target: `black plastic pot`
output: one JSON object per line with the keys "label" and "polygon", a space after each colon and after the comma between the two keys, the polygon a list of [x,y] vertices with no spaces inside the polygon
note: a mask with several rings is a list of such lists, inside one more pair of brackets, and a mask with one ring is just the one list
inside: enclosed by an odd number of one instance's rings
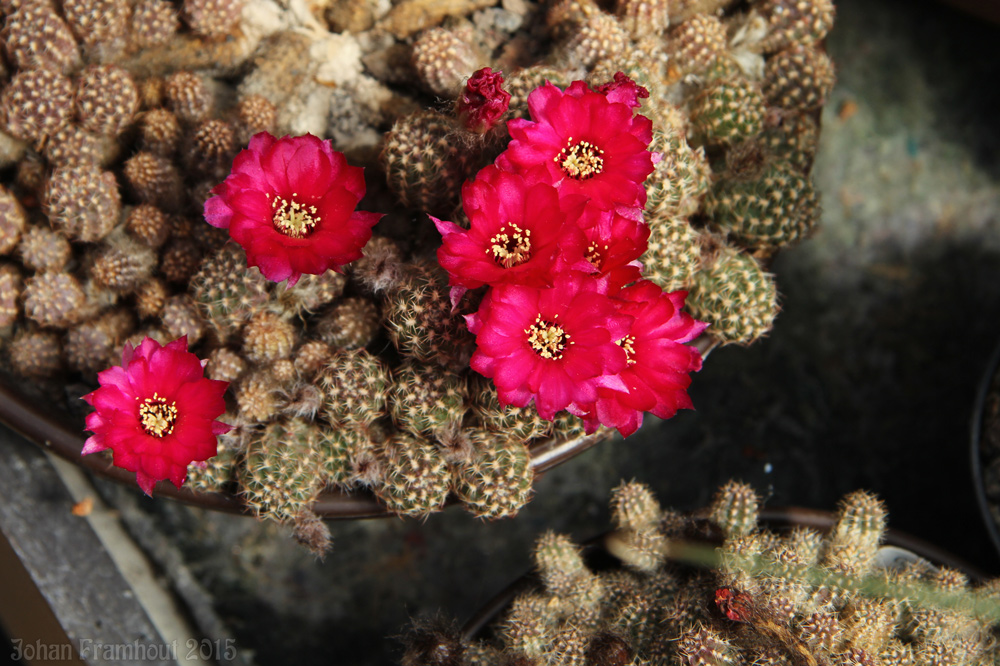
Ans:
{"label": "black plastic pot", "polygon": [[[988,363],[977,393],[971,426],[971,446],[970,455],[973,484],[982,519],[996,551],[1000,555],[1000,526],[997,521],[1000,516],[1000,494],[993,491],[994,484],[1000,491],[1000,345],[998,345]],[[998,506],[996,517],[990,505]]]}

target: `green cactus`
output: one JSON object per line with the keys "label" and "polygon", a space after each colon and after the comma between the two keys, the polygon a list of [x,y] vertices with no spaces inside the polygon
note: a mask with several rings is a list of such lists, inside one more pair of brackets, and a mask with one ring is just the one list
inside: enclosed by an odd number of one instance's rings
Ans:
{"label": "green cactus", "polygon": [[697,276],[686,301],[686,307],[695,319],[709,323],[708,333],[724,344],[750,344],[764,335],[771,329],[778,310],[776,287],[772,276],[764,271],[755,258],[734,248],[721,246],[707,265]]}
{"label": "green cactus", "polygon": [[701,265],[701,234],[693,228],[687,219],[680,217],[671,217],[655,214],[646,218],[650,231],[647,249],[640,260],[643,264],[643,277],[655,283],[665,291],[669,292],[688,288],[693,282]]}
{"label": "green cactus", "polygon": [[198,304],[210,325],[222,341],[229,341],[249,318],[270,299],[270,284],[256,267],[247,268],[246,257],[241,247],[234,243],[229,243],[205,259],[198,271],[191,280],[189,292]]}
{"label": "green cactus", "polygon": [[757,84],[742,77],[731,77],[709,82],[705,89],[692,101],[690,110],[692,129],[696,137],[706,144],[733,144],[754,137],[762,131],[765,112],[764,98]]}
{"label": "green cactus", "polygon": [[411,433],[399,432],[386,443],[383,450],[384,464],[384,478],[373,490],[392,512],[402,515],[418,517],[425,516],[442,508],[451,488],[451,475],[442,453],[429,441]]}
{"label": "green cactus", "polygon": [[325,393],[325,400],[321,409],[322,416],[332,425],[368,426],[386,413],[386,395],[390,380],[388,370],[383,361],[360,348],[336,354],[319,376],[318,381]]}
{"label": "green cactus", "polygon": [[409,360],[394,371],[389,397],[390,413],[399,427],[416,434],[426,433],[436,436],[459,429],[467,409],[467,391],[464,377],[442,372],[439,367]]}
{"label": "green cactus", "polygon": [[470,512],[479,517],[491,520],[515,515],[531,496],[534,473],[530,463],[530,455],[522,440],[508,435],[481,430],[474,430],[465,434],[470,440],[474,452],[470,461],[454,467],[454,483],[456,496]]}

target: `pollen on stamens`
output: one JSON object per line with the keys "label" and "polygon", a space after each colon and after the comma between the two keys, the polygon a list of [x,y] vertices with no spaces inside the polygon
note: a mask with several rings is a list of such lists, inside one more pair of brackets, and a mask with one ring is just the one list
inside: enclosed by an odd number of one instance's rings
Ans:
{"label": "pollen on stamens", "polygon": [[[532,325],[523,331],[528,337],[528,343],[537,354],[545,359],[556,360],[562,358],[566,346],[573,344],[570,337],[561,326],[543,319],[539,313]],[[555,314],[554,319],[559,316]]]}
{"label": "pollen on stamens", "polygon": [[[272,202],[272,222],[275,229],[286,236],[298,239],[308,236],[316,227],[321,220],[317,213],[316,207],[312,205],[307,206],[294,200],[287,200],[280,196],[275,196]],[[298,195],[294,192],[292,198]]]}
{"label": "pollen on stamens", "polygon": [[635,351],[633,346],[635,342],[635,337],[630,335],[615,341],[615,343],[621,347],[625,352],[627,365],[633,365],[637,362],[632,358]]}
{"label": "pollen on stamens", "polygon": [[566,175],[577,180],[586,180],[603,172],[604,162],[602,156],[604,151],[593,144],[585,140],[574,142],[573,137],[569,137],[567,144],[553,159],[560,167]]}
{"label": "pollen on stamens", "polygon": [[145,399],[139,407],[139,416],[141,425],[146,434],[160,438],[170,434],[173,430],[178,414],[175,401],[169,403],[155,392],[153,397]]}
{"label": "pollen on stamens", "polygon": [[[521,264],[531,259],[531,244],[530,240],[531,230],[524,230],[514,222],[501,227],[497,234],[490,239],[491,244],[486,250],[487,254],[492,253],[494,261],[503,268],[510,268]],[[508,231],[509,226],[514,231]]]}
{"label": "pollen on stamens", "polygon": [[596,242],[592,242],[587,249],[586,258],[596,269],[601,269],[604,260],[605,252],[609,250],[609,245],[606,244],[602,246],[598,245]]}

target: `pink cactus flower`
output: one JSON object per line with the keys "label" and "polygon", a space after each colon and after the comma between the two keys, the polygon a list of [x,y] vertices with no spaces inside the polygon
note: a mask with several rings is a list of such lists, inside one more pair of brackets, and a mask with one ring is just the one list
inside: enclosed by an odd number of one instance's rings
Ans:
{"label": "pink cactus flower", "polygon": [[458,98],[457,111],[459,119],[469,131],[481,134],[493,129],[499,122],[508,109],[511,96],[502,86],[504,80],[502,72],[493,72],[491,68],[486,67],[477,71],[469,78],[463,91]]}
{"label": "pink cactus flower", "polygon": [[560,196],[582,194],[606,210],[617,205],[643,207],[647,198],[643,183],[653,169],[653,159],[648,147],[652,137],[652,123],[648,118],[634,114],[629,104],[614,101],[606,95],[590,90],[583,81],[575,81],[564,91],[549,83],[534,90],[527,98],[531,119],[513,119],[508,122],[508,129],[512,139],[508,147],[497,159],[498,166],[509,171],[525,172],[539,166],[544,167],[547,181],[559,189]]}
{"label": "pink cactus flower", "polygon": [[366,191],[362,168],[348,165],[343,154],[334,150],[329,142],[311,135],[275,137],[263,131],[252,138],[248,147],[235,158],[230,175],[211,191],[214,196],[205,203],[204,218],[214,226],[229,230],[230,236],[245,249],[249,266],[258,266],[265,277],[276,282],[286,281],[290,288],[303,274],[321,274],[331,269],[336,270],[362,256],[362,248],[372,236],[371,228],[381,218],[381,214],[355,210]]}
{"label": "pink cactus flower", "polygon": [[203,362],[195,355],[187,351],[187,339],[183,337],[164,346],[147,336],[135,350],[129,343],[123,349],[122,364],[98,373],[99,388],[82,398],[96,409],[86,417],[86,429],[94,433],[86,441],[81,453],[85,455],[111,448],[114,465],[135,473],[138,485],[149,496],[158,480],[168,480],[179,488],[185,480],[189,463],[207,460],[217,454],[217,436],[230,430],[231,426],[216,420],[226,409],[223,395],[229,383],[204,378]]}

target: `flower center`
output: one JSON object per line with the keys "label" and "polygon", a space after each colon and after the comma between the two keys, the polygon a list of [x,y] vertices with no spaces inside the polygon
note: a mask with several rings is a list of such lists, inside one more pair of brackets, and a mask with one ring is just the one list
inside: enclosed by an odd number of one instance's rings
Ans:
{"label": "flower center", "polygon": [[[522,230],[515,222],[504,226],[490,240],[491,246],[485,251],[488,253],[492,252],[494,261],[503,268],[510,268],[521,264],[529,260],[531,256],[531,245],[530,238],[531,230]],[[508,227],[512,227],[513,231],[508,231]]]}
{"label": "flower center", "polygon": [[544,320],[538,314],[533,325],[523,331],[528,335],[528,341],[533,350],[542,358],[556,360],[562,358],[565,347],[573,342],[569,341],[570,335],[566,333],[562,327],[554,323]]}
{"label": "flower center", "polygon": [[586,258],[594,267],[600,270],[603,264],[604,258],[603,251],[607,251],[610,247],[606,244],[602,247],[596,242],[592,242],[587,249]]}
{"label": "flower center", "polygon": [[585,180],[602,173],[604,164],[602,156],[604,151],[587,141],[581,141],[575,142],[571,136],[566,145],[554,159],[554,160],[569,177],[579,180]]}
{"label": "flower center", "polygon": [[171,401],[168,405],[166,400],[160,397],[154,391],[154,396],[143,401],[139,408],[139,414],[142,427],[146,434],[159,438],[171,434],[177,417],[176,403]]}
{"label": "flower center", "polygon": [[321,220],[317,213],[316,207],[312,205],[307,205],[275,195],[272,201],[272,221],[274,228],[284,235],[297,239],[304,238],[310,234]]}
{"label": "flower center", "polygon": [[635,337],[630,335],[631,336],[626,336],[614,342],[625,351],[626,355],[627,365],[633,365],[637,362],[632,357],[635,352],[633,345],[635,342]]}

